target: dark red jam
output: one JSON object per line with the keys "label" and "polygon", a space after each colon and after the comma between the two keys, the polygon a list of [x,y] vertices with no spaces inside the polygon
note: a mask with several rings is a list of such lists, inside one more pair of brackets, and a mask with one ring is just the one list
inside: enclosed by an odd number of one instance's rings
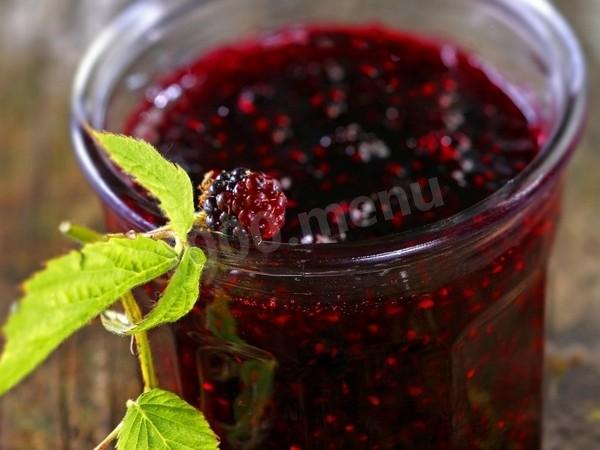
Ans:
{"label": "dark red jam", "polygon": [[[195,311],[172,328],[180,367],[172,372],[187,399],[202,409],[223,441],[223,450],[464,450],[533,450],[539,447],[545,262],[552,238],[558,207],[558,193],[552,192],[538,205],[468,252],[464,242],[449,250],[446,257],[366,271],[291,277],[275,277],[219,267],[203,278],[202,294]],[[371,25],[363,27],[295,27],[214,50],[150,88],[143,103],[131,117],[125,131],[156,144],[167,157],[183,166],[198,185],[206,171],[244,167],[262,171],[279,180],[289,201],[282,240],[296,242],[362,241],[414,229],[449,217],[487,198],[523,170],[538,152],[542,138],[507,84],[476,57],[453,46]],[[150,203],[133,192],[127,202],[158,224]],[[309,229],[302,225],[301,212],[326,211],[326,228],[312,217]],[[109,212],[109,228],[128,227]],[[479,222],[473,222],[473,237],[478,236]]]}
{"label": "dark red jam", "polygon": [[[243,167],[264,172],[281,181],[289,200],[283,240],[316,241],[319,234],[334,240],[360,240],[395,233],[447,218],[489,196],[522,170],[537,153],[539,140],[527,117],[502,86],[495,83],[479,60],[449,44],[444,45],[373,26],[362,28],[290,28],[268,36],[215,50],[149,90],[143,106],[131,119],[125,131],[154,143],[172,160],[184,166],[198,185],[206,171]],[[328,211],[329,229],[322,230],[312,216],[309,228],[302,226],[300,213],[309,213],[315,208]],[[400,204],[399,196],[389,194],[394,187],[405,191],[408,203]],[[421,183],[420,195],[412,194],[412,183]],[[374,200],[371,204],[355,201],[366,195]]]}

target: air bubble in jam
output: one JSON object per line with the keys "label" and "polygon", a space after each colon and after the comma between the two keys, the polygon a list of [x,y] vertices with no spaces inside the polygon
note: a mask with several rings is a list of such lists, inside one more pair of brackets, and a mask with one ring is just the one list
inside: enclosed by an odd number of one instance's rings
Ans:
{"label": "air bubble in jam", "polygon": [[[379,271],[322,277],[271,277],[223,269],[204,278],[201,297],[192,313],[172,327],[179,361],[178,372],[185,398],[202,409],[222,440],[223,450],[461,450],[492,449],[531,450],[539,448],[545,266],[559,209],[559,189],[554,187],[537,206],[528,208],[493,241],[469,246],[462,242],[442,259],[430,257],[411,266],[391,265]],[[523,111],[507,86],[479,58],[452,45],[374,25],[362,26],[295,26],[218,48],[156,83],[126,124],[125,131],[154,143],[167,157],[183,166],[198,185],[206,171],[246,167],[277,178],[289,201],[281,239],[304,243],[366,241],[415,229],[446,219],[480,202],[504,186],[537,156],[543,139],[538,126]],[[301,213],[334,205],[327,213],[328,230],[302,227]],[[141,193],[128,192],[126,202],[158,224],[162,220]],[[422,188],[419,196],[410,196],[409,205],[401,205],[391,193],[394,188],[409,194],[416,185]],[[487,217],[477,216],[471,225],[474,236],[487,224]],[[109,228],[120,228],[117,217],[108,213]],[[443,202],[437,201],[431,187],[438,186]],[[355,202],[355,198],[367,196],[374,202]]]}

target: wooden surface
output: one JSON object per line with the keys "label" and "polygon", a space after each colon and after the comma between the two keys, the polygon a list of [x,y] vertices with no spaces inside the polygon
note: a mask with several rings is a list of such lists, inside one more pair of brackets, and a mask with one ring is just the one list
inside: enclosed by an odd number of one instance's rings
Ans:
{"label": "wooden surface", "polygon": [[[62,219],[70,219],[101,227],[100,210],[92,192],[79,172],[71,153],[68,135],[68,97],[72,75],[82,52],[104,23],[128,1],[124,0],[0,0],[0,297],[0,317],[4,317],[9,305],[18,295],[18,283],[39,266],[39,262],[68,248],[55,229]],[[594,418],[593,410],[600,409],[600,265],[600,129],[594,126],[600,119],[600,0],[559,0],[558,4],[573,23],[582,38],[590,63],[591,93],[590,127],[580,151],[572,165],[564,221],[553,261],[549,315],[548,399],[546,403],[545,450],[590,450],[600,447],[600,417]],[[71,450],[90,449],[106,435],[122,415],[125,400],[140,391],[135,362],[129,353],[128,342],[106,334],[97,324],[75,336],[26,382],[0,401],[0,450],[25,450],[48,449]]]}

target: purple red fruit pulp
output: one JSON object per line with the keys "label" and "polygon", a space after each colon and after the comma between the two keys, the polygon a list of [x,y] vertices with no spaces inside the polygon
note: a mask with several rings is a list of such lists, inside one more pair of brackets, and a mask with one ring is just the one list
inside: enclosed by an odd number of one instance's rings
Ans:
{"label": "purple red fruit pulp", "polygon": [[[346,214],[349,228],[344,239],[358,240],[387,235],[444,219],[484,199],[521,171],[538,151],[538,137],[516,102],[492,81],[480,61],[450,45],[442,45],[376,27],[350,30],[292,28],[263,39],[217,49],[184,69],[171,75],[163,84],[148,91],[148,99],[130,121],[125,132],[149,140],[186,169],[198,185],[207,171],[244,167],[263,172],[281,181],[289,201],[283,240],[309,238],[299,224],[298,214],[334,204],[341,206],[330,215]],[[444,205],[424,212],[413,206],[408,215],[397,209],[392,220],[385,220],[382,211],[375,211],[378,219],[373,227],[356,227],[351,219],[350,203],[357,197],[375,195],[397,186],[410,192],[410,183],[420,183],[427,194],[431,177],[438,179]],[[339,241],[337,222],[341,219],[331,216],[331,233]],[[323,231],[313,226],[315,234]]]}
{"label": "purple red fruit pulp", "polygon": [[[484,242],[469,253],[462,247],[451,250],[445,260],[367,274],[301,282],[233,271],[205,278],[201,297],[194,312],[173,327],[183,392],[187,399],[202,408],[223,440],[223,449],[298,450],[382,449],[409,450],[515,449],[531,450],[539,447],[545,265],[559,207],[558,193],[553,191],[539,207],[516,219],[496,241]],[[477,58],[452,46],[374,26],[362,27],[295,27],[212,51],[149,89],[145,101],[131,117],[125,131],[154,143],[169,158],[183,166],[198,185],[207,170],[231,170],[240,166],[264,172],[280,182],[288,201],[282,240],[299,242],[362,241],[410,230],[445,219],[487,198],[523,170],[538,153],[543,138],[505,84]],[[331,231],[303,227],[299,214],[336,204],[326,212]],[[411,196],[409,213],[398,204],[375,201],[396,187],[410,194],[419,185],[421,198]],[[132,192],[128,202],[146,217],[160,223],[147,202]],[[374,206],[367,210],[353,199],[370,195]],[[109,215],[109,227],[122,227],[115,216]],[[434,200],[436,185],[443,203]],[[473,222],[473,237],[481,224]],[[362,219],[377,218],[366,226]]]}

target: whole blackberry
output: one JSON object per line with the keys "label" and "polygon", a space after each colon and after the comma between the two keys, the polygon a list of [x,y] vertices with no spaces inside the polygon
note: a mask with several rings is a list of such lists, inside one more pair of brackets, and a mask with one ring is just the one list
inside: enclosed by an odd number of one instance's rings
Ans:
{"label": "whole blackberry", "polygon": [[278,182],[262,173],[243,168],[238,168],[231,171],[223,171],[217,175],[213,172],[209,173],[202,184],[201,206],[206,215],[206,226],[210,229],[238,238],[250,234],[253,238],[270,239],[281,230],[285,220],[287,199]]}

